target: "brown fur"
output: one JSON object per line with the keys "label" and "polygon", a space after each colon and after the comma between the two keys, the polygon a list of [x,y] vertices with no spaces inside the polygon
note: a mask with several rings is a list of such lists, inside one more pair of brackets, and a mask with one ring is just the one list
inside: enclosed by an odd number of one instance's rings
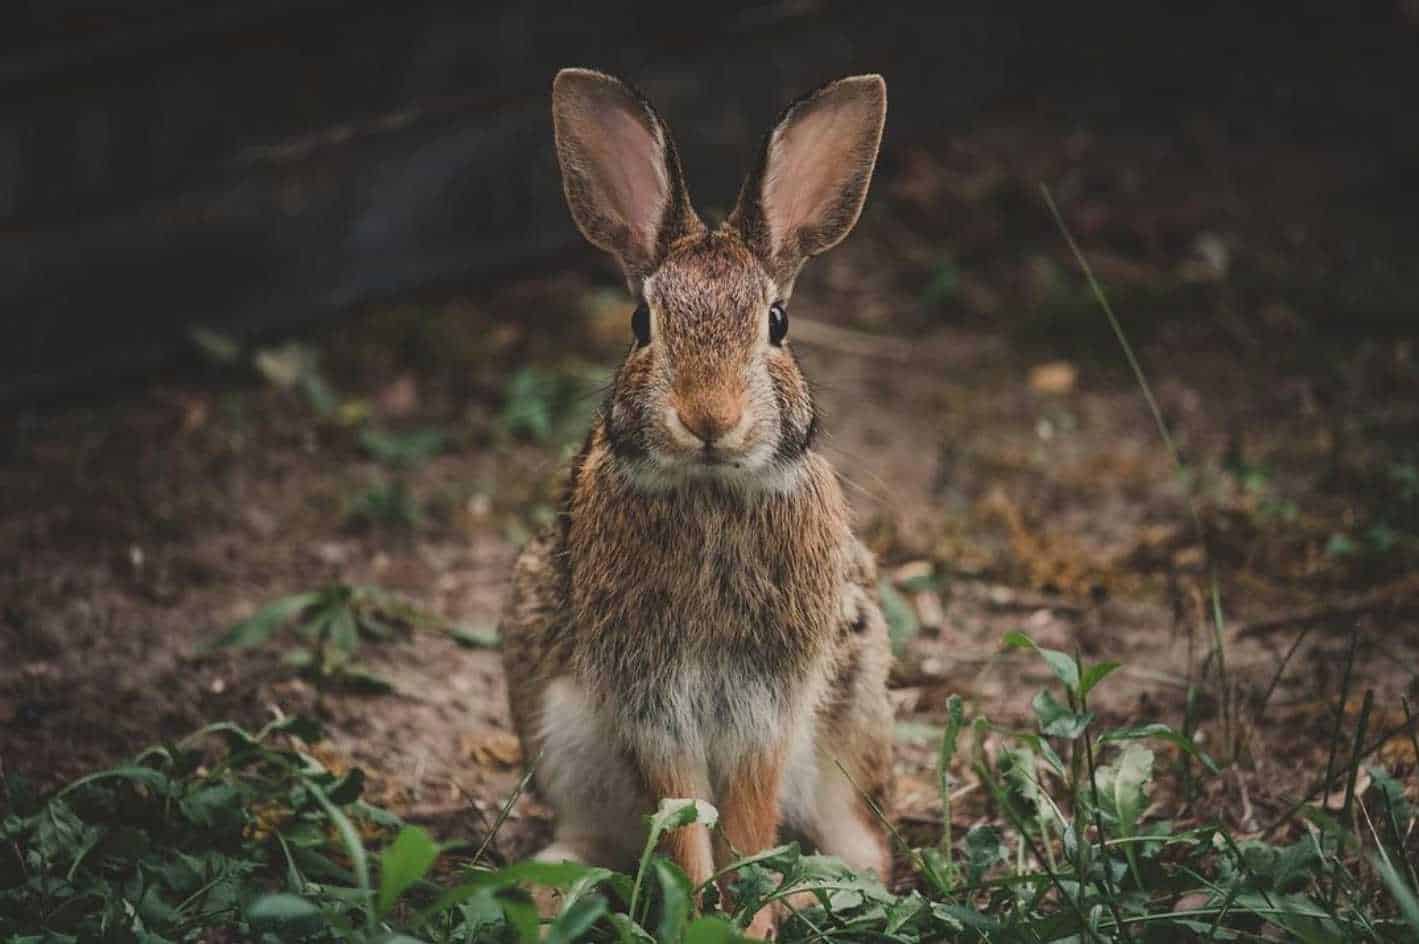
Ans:
{"label": "brown fur", "polygon": [[[559,815],[557,840],[544,854],[624,865],[635,852],[639,818],[667,796],[696,797],[719,805],[720,823],[714,844],[702,826],[687,827],[667,837],[665,848],[696,882],[703,881],[736,850],[747,855],[773,844],[784,827],[860,868],[888,869],[885,836],[839,766],[876,802],[885,806],[891,785],[891,708],[885,687],[890,655],[871,556],[851,534],[846,503],[830,465],[811,449],[816,424],[811,396],[789,345],[770,343],[765,322],[770,302],[785,300],[802,259],[841,240],[859,213],[881,129],[882,81],[872,76],[835,83],[790,109],[768,144],[735,215],[713,233],[686,223],[689,204],[668,132],[643,98],[611,78],[577,69],[555,86],[559,149],[574,215],[590,240],[616,254],[653,315],[650,343],[632,348],[571,472],[559,521],[534,539],[518,561],[502,628],[512,716],[528,760],[540,758],[536,781]],[[580,147],[601,120],[624,130],[627,117],[649,133],[627,138],[665,166],[643,179],[672,182],[659,228],[648,243],[617,221],[618,206],[644,207],[643,194],[597,189],[610,172],[595,149]],[[792,202],[807,221],[767,251],[761,238],[783,220],[765,216],[758,189],[782,160],[798,166],[818,155],[793,152],[792,124],[806,114],[826,121],[811,139],[853,164],[824,179]],[[772,918],[759,916],[750,930],[766,934]]]}

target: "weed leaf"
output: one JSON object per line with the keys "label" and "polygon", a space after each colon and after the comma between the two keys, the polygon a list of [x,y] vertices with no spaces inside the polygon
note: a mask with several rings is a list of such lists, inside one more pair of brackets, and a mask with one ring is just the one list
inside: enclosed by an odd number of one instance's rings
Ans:
{"label": "weed leaf", "polygon": [[1091,665],[1086,668],[1080,679],[1080,696],[1087,696],[1092,689],[1105,678],[1121,667],[1121,663],[1108,661]]}
{"label": "weed leaf", "polygon": [[256,927],[263,930],[288,934],[300,934],[309,933],[319,926],[322,913],[318,906],[304,898],[288,893],[276,893],[263,896],[254,901],[247,910],[247,918]]}
{"label": "weed leaf", "polygon": [[654,865],[661,894],[661,912],[655,938],[662,944],[674,944],[679,941],[684,931],[692,909],[693,891],[689,879],[678,866],[665,860],[655,860]]}
{"label": "weed leaf", "polygon": [[1077,739],[1088,727],[1095,717],[1092,712],[1075,712],[1058,702],[1050,691],[1046,689],[1038,692],[1032,702],[1032,707],[1039,721],[1041,730],[1044,735],[1071,740]]}
{"label": "weed leaf", "polygon": [[265,643],[288,621],[302,611],[318,602],[321,595],[315,591],[282,597],[260,609],[252,616],[237,623],[210,644],[210,648],[248,648]]}
{"label": "weed leaf", "polygon": [[543,944],[574,944],[588,939],[588,935],[594,925],[609,912],[606,900],[598,896],[589,896],[573,902],[562,911],[548,928]]}
{"label": "weed leaf", "polygon": [[1020,631],[1012,631],[1005,635],[1002,642],[1005,649],[1022,648],[1031,648],[1040,655],[1057,678],[1070,690],[1076,692],[1080,691],[1080,676],[1078,663],[1073,657],[1061,651],[1039,647],[1032,638]]}
{"label": "weed leaf", "polygon": [[888,628],[888,633],[894,652],[900,655],[906,644],[918,635],[920,628],[920,623],[912,606],[887,578],[882,578],[878,586],[882,612]]}
{"label": "weed leaf", "polygon": [[380,860],[380,885],[376,908],[379,917],[387,914],[397,899],[415,882],[424,877],[439,855],[439,846],[422,827],[406,826],[398,834],[394,842],[382,854]]}

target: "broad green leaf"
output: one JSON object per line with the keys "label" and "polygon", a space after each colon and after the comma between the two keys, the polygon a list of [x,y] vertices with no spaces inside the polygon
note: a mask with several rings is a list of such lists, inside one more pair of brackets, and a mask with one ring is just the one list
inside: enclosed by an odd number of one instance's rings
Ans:
{"label": "broad green leaf", "polygon": [[987,824],[972,827],[967,833],[965,839],[968,881],[972,884],[979,883],[990,868],[1004,860],[1008,853],[1002,833],[997,827]]}
{"label": "broad green leaf", "polygon": [[697,919],[690,924],[686,930],[684,944],[731,944],[741,939],[740,933],[730,922],[718,917],[705,916]]}
{"label": "broad green leaf", "polygon": [[589,896],[573,902],[561,912],[548,928],[542,944],[574,944],[584,940],[595,923],[608,913],[609,909],[606,901],[598,896]]}
{"label": "broad green leaf", "polygon": [[256,741],[264,741],[273,734],[282,733],[298,738],[309,744],[317,743],[325,738],[324,730],[320,722],[305,716],[294,715],[269,722],[256,736]]}
{"label": "broad green leaf", "polygon": [[886,922],[883,933],[890,935],[896,933],[915,918],[928,904],[918,891],[913,890],[908,894],[900,897],[887,906],[886,913]]}
{"label": "broad green leaf", "polygon": [[893,725],[893,738],[900,743],[914,745],[924,745],[930,743],[939,742],[944,731],[942,725],[908,719],[896,720]]}
{"label": "broad green leaf", "polygon": [[1080,696],[1087,696],[1096,685],[1106,677],[1121,667],[1121,663],[1108,661],[1088,666],[1082,674],[1080,682]]}
{"label": "broad green leaf", "polygon": [[328,640],[337,651],[346,655],[354,653],[359,644],[358,629],[353,612],[346,606],[341,606],[332,611],[327,627]]}
{"label": "broad green leaf", "polygon": [[1367,769],[1373,782],[1367,794],[1377,794],[1371,802],[1372,807],[1377,809],[1374,819],[1380,824],[1379,833],[1391,847],[1403,852],[1406,830],[1414,812],[1405,795],[1404,786],[1390,776],[1384,768],[1370,765]]}
{"label": "broad green leaf", "polygon": [[469,941],[502,940],[502,936],[494,929],[500,929],[505,923],[503,912],[495,896],[495,889],[481,888],[473,895],[447,908],[432,907],[420,912],[416,920],[416,926],[426,926],[435,918],[442,916],[446,911],[455,909],[463,918],[466,935],[464,939]]}
{"label": "broad green leaf", "polygon": [[958,935],[968,927],[987,932],[997,930],[999,925],[992,920],[965,906],[942,902],[933,902],[930,906],[933,917]]}
{"label": "broad green leaf", "polygon": [[1218,773],[1219,769],[1214,761],[1188,738],[1172,729],[1167,725],[1158,723],[1106,731],[1097,738],[1100,745],[1112,742],[1152,738],[1172,744],[1195,758],[1212,773]]}
{"label": "broad green leaf", "polygon": [[[1114,764],[1101,766],[1095,773],[1095,783],[1100,793],[1099,801],[1102,808],[1112,814],[1117,827],[1118,837],[1127,839],[1136,835],[1138,821],[1147,803],[1148,783],[1151,779],[1154,760],[1153,752],[1139,744],[1130,741],[1125,747],[1122,754]],[[1123,851],[1137,882],[1142,886],[1143,877],[1138,865],[1134,843],[1124,843]]]}
{"label": "broad green leaf", "polygon": [[506,920],[516,931],[521,944],[539,944],[539,917],[536,907],[525,891],[515,888],[504,888],[495,893],[495,897],[501,908]]}
{"label": "broad green leaf", "polygon": [[235,624],[226,632],[209,644],[207,648],[248,648],[265,643],[288,621],[303,610],[318,602],[321,595],[317,592],[307,592],[281,598],[263,607],[250,617]]}
{"label": "broad green leaf", "polygon": [[1002,640],[1004,648],[1030,648],[1037,652],[1050,668],[1056,677],[1071,691],[1078,692],[1080,688],[1079,665],[1073,657],[1063,652],[1038,646],[1032,638],[1022,632],[1013,631],[1006,634]]}
{"label": "broad green leaf", "polygon": [[85,823],[67,803],[57,797],[46,804],[39,816],[35,832],[36,850],[45,861],[79,861],[102,840],[103,832],[98,827]]}
{"label": "broad green leaf", "polygon": [[[372,895],[367,854],[361,839],[348,817],[328,799],[324,791],[314,783],[309,783],[308,788],[334,824],[342,840],[346,853],[349,857],[358,888],[367,902]],[[367,926],[372,929],[374,924],[374,915],[366,908]]]}
{"label": "broad green leaf", "polygon": [[697,823],[712,829],[718,820],[718,812],[713,805],[703,800],[684,798],[666,798],[661,800],[656,812],[647,818],[647,837],[636,875],[628,911],[633,919],[641,917],[637,907],[640,900],[641,889],[655,848],[664,832]]}
{"label": "broad green leaf", "polygon": [[894,652],[900,654],[907,643],[918,635],[921,627],[913,607],[888,579],[881,578],[878,586],[882,613],[887,625],[889,638]]}
{"label": "broad green leaf", "polygon": [[495,870],[478,869],[466,872],[462,883],[444,891],[432,905],[420,912],[420,920],[425,920],[488,891],[515,886],[523,883],[558,888],[568,888],[581,881],[598,882],[613,876],[608,870],[572,862],[546,862],[535,860],[526,860]]}
{"label": "broad green leaf", "polygon": [[1046,805],[1042,799],[1038,778],[1036,754],[1026,746],[1012,746],[1001,749],[997,765],[997,770],[1004,786],[1004,797],[1022,821],[1029,823],[1039,820],[1045,811]]}
{"label": "broad green leaf", "polygon": [[339,670],[337,677],[339,685],[348,691],[374,695],[382,695],[394,692],[396,688],[392,682],[377,674],[363,664],[358,663],[348,665]]}
{"label": "broad green leaf", "polygon": [[379,917],[387,914],[399,897],[415,882],[424,877],[439,855],[439,846],[423,828],[416,826],[406,826],[397,835],[394,842],[380,855],[380,884],[376,907]]}
{"label": "broad green leaf", "polygon": [[653,840],[658,841],[661,835],[668,831],[697,823],[711,828],[718,822],[718,813],[714,806],[706,801],[697,799],[667,798],[660,801],[657,811],[648,817],[648,826]]}
{"label": "broad green leaf", "polygon": [[310,900],[288,893],[276,893],[262,896],[254,901],[246,911],[247,918],[257,929],[288,934],[303,934],[312,932],[319,927],[322,921],[322,910]]}
{"label": "broad green leaf", "polygon": [[479,629],[475,628],[453,627],[448,630],[451,637],[458,645],[468,648],[481,649],[497,649],[501,647],[502,641],[500,636],[496,629],[489,628]]}
{"label": "broad green leaf", "polygon": [[1048,689],[1041,689],[1032,701],[1032,707],[1040,723],[1041,732],[1047,736],[1064,738],[1071,741],[1077,739],[1088,727],[1095,717],[1092,712],[1075,712],[1065,705],[1059,703]]}
{"label": "broad green leaf", "polygon": [[623,944],[656,944],[655,939],[642,927],[625,914],[621,913],[614,913],[609,915],[609,919],[617,935],[617,940]]}
{"label": "broad green leaf", "polygon": [[1223,927],[1217,926],[1213,923],[1181,918],[1171,918],[1163,926],[1176,925],[1192,932],[1201,940],[1234,941],[1239,939],[1240,935],[1236,932]]}
{"label": "broad green leaf", "polygon": [[188,337],[202,353],[216,363],[228,365],[235,364],[242,354],[241,344],[230,336],[219,331],[201,326],[194,326],[188,330]]}
{"label": "broad green leaf", "polygon": [[555,442],[581,432],[595,407],[595,398],[587,395],[606,380],[607,375],[599,370],[572,369],[548,370],[536,367],[525,367],[515,373],[504,388],[504,402],[498,424],[510,435],[527,435],[540,442]]}
{"label": "broad green leaf", "polygon": [[958,884],[959,872],[955,865],[939,848],[928,848],[919,849],[917,862],[920,870],[930,887],[937,895],[944,896],[950,895]]}
{"label": "broad green leaf", "polygon": [[1036,753],[1042,757],[1054,772],[1062,778],[1067,776],[1066,768],[1062,760],[1049,742],[1044,736],[1029,732],[1010,731],[1010,736],[1030,746]]}
{"label": "broad green leaf", "polygon": [[109,779],[120,779],[143,785],[164,796],[171,789],[171,780],[161,771],[146,767],[127,765],[113,768],[88,775],[71,783],[57,793],[56,798],[63,797],[88,784]]}
{"label": "broad green leaf", "polygon": [[299,646],[287,650],[282,654],[281,659],[282,664],[298,671],[304,671],[312,668],[316,662],[316,655],[309,647]]}
{"label": "broad green leaf", "polygon": [[359,436],[360,446],[373,458],[392,465],[407,466],[417,465],[435,456],[444,449],[447,439],[445,432],[436,428],[425,428],[399,433],[386,431],[373,427],[364,427]]}
{"label": "broad green leaf", "polygon": [[1387,857],[1371,857],[1372,864],[1395,900],[1404,919],[1419,940],[1419,896],[1416,896],[1416,890],[1410,888],[1404,879]]}
{"label": "broad green leaf", "polygon": [[600,875],[606,870],[574,862],[546,862],[528,859],[493,871],[471,873],[470,881],[493,885],[510,885],[524,882],[558,888],[565,888],[589,875]]}
{"label": "broad green leaf", "polygon": [[332,803],[343,806],[350,804],[357,800],[363,791],[366,776],[362,768],[354,767],[330,787],[327,794]]}
{"label": "broad green leaf", "polygon": [[[1147,786],[1152,776],[1154,756],[1152,751],[1140,745],[1130,743],[1124,749],[1123,753],[1112,769],[1112,776],[1107,778],[1109,782],[1110,806],[1117,816],[1121,827],[1121,835],[1126,837],[1134,835],[1139,817],[1147,804]],[[1105,768],[1100,768],[1101,775]]]}
{"label": "broad green leaf", "polygon": [[[802,874],[804,860],[817,857],[803,857],[797,842],[790,842],[749,855],[743,856],[721,869],[722,874],[752,866],[758,866],[778,872],[788,879]],[[711,890],[714,885],[713,877],[697,890],[701,893]]]}
{"label": "broad green leaf", "polygon": [[661,894],[661,913],[655,937],[662,944],[676,944],[684,932],[693,907],[693,891],[689,879],[677,865],[663,859],[656,859],[654,866]]}

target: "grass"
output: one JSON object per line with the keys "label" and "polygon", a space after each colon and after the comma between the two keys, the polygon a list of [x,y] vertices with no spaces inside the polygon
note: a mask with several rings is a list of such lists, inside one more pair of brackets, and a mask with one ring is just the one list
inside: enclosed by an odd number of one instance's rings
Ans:
{"label": "grass", "polygon": [[287,595],[265,604],[250,616],[234,624],[208,644],[208,648],[238,650],[266,647],[279,648],[283,663],[318,685],[384,695],[394,687],[359,659],[368,643],[385,643],[406,638],[415,630],[446,632],[456,643],[468,648],[488,648],[498,646],[497,634],[454,626],[422,610],[397,595],[376,586],[336,583],[315,590]]}
{"label": "grass", "polygon": [[[313,722],[284,718],[255,733],[224,722],[38,797],[16,776],[4,779],[5,818],[0,823],[0,930],[8,941],[194,941],[231,940],[712,942],[733,940],[758,908],[794,899],[779,932],[783,941],[1249,941],[1410,941],[1419,931],[1412,847],[1415,813],[1399,783],[1380,767],[1364,765],[1364,721],[1336,771],[1349,786],[1343,809],[1299,808],[1300,838],[1281,845],[1232,835],[1219,823],[1179,827],[1153,810],[1155,776],[1164,757],[1186,754],[1210,777],[1218,767],[1191,739],[1162,724],[1103,728],[1089,708],[1090,695],[1120,667],[1038,646],[1024,633],[1010,633],[1003,645],[1031,650],[1055,679],[1034,698],[1035,730],[1004,729],[952,699],[940,748],[942,805],[949,812],[950,771],[959,757],[995,807],[993,820],[919,849],[902,845],[903,873],[893,888],[847,870],[840,862],[786,845],[741,860],[722,884],[694,889],[675,865],[654,854],[661,834],[696,821],[714,824],[715,810],[703,802],[667,799],[649,819],[644,854],[634,875],[583,866],[523,862],[493,869],[482,860],[491,835],[478,846],[442,845],[422,829],[362,801],[363,772],[330,770],[310,748],[322,735]],[[561,891],[556,913],[541,923],[532,893],[541,887]],[[1362,794],[1355,786],[1363,769],[1370,785]]]}

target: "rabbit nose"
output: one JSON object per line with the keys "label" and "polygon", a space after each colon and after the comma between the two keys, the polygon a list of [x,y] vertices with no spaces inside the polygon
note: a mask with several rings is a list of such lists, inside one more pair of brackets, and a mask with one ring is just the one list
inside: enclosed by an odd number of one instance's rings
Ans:
{"label": "rabbit nose", "polygon": [[700,398],[690,404],[676,406],[676,413],[682,425],[707,446],[712,445],[740,422],[743,412],[742,404],[734,397]]}

